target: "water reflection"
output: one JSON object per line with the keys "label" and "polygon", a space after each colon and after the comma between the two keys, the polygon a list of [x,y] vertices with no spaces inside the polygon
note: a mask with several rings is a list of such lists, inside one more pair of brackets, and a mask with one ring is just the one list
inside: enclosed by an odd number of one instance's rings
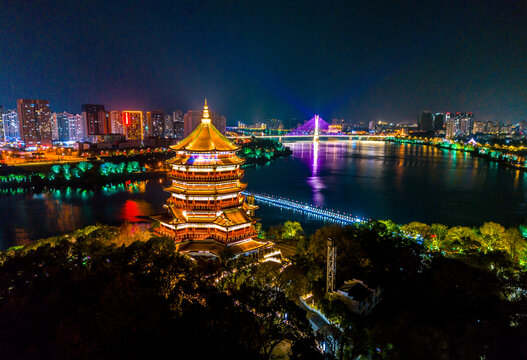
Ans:
{"label": "water reflection", "polygon": [[92,190],[73,188],[55,189],[36,194],[21,189],[12,191],[0,191],[0,213],[2,217],[0,224],[0,250],[15,245],[23,245],[37,239],[72,231],[95,223],[118,224],[125,222],[131,222],[144,221],[148,216],[162,211],[162,206],[167,196],[163,190],[164,182],[160,184],[158,180],[150,181],[130,181],[121,183],[105,185],[98,189]]}
{"label": "water reflection", "polygon": [[[329,142],[309,142],[286,143],[293,151],[293,156],[275,160],[264,165],[247,168],[244,181],[248,183],[248,190],[276,195],[346,212],[357,216],[378,219],[391,219],[399,223],[417,221],[455,225],[478,226],[487,221],[495,221],[508,226],[524,222],[527,216],[527,175],[486,160],[447,150],[407,144],[347,141]],[[112,184],[96,190],[65,189],[34,195],[23,190],[0,190],[0,249],[97,223],[119,224],[162,212],[168,194],[162,190],[167,184],[156,181]],[[265,228],[289,220],[298,220],[308,227],[312,220],[286,210],[262,205],[256,214]],[[318,221],[311,229],[320,226]]]}
{"label": "water reflection", "polygon": [[319,166],[319,141],[313,141],[312,150],[312,161],[311,172],[312,176],[308,177],[306,180],[312,190],[312,202],[316,205],[321,207],[324,203],[324,197],[322,192],[325,187],[323,180],[318,176]]}
{"label": "water reflection", "polygon": [[150,204],[143,200],[126,200],[121,209],[119,217],[126,222],[135,222],[144,221],[147,216],[151,214],[152,208]]}

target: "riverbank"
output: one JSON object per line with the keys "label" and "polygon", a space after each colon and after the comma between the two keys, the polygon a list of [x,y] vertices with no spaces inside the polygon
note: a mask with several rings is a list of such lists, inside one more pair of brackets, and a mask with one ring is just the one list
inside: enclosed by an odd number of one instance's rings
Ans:
{"label": "riverbank", "polygon": [[395,137],[393,138],[388,138],[384,141],[406,144],[434,146],[438,148],[461,152],[465,152],[470,154],[475,157],[483,158],[489,161],[498,163],[511,168],[527,171],[526,149],[512,146],[488,145],[484,145],[476,143],[465,143],[436,138],[431,138]]}
{"label": "riverbank", "polygon": [[[107,152],[102,154],[96,160],[65,163],[46,163],[11,166],[1,166],[0,171],[0,189],[34,189],[38,191],[48,188],[74,187],[81,188],[91,188],[116,182],[143,180],[157,178],[167,173],[164,161],[175,156],[175,152],[170,149],[158,150],[153,151],[141,150],[136,152],[132,151],[124,154],[118,152],[112,153]],[[263,164],[281,157],[291,156],[292,151],[277,141],[252,138],[250,141],[240,144],[239,156],[245,160],[244,166],[251,166],[259,164]]]}

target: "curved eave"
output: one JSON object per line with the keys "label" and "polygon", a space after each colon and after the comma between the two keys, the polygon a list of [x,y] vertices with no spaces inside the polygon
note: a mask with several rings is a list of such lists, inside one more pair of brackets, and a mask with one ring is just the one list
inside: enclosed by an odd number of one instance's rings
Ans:
{"label": "curved eave", "polygon": [[205,149],[190,149],[185,147],[181,147],[177,146],[180,144],[173,145],[169,145],[169,148],[176,151],[184,151],[184,152],[189,154],[196,153],[211,153],[230,152],[235,152],[241,149],[240,147],[231,143],[231,147],[222,149],[218,148],[213,148],[209,150]]}
{"label": "curved eave", "polygon": [[244,163],[244,159],[237,157],[231,159],[233,160],[225,159],[218,159],[213,162],[201,162],[187,163],[188,158],[176,157],[171,159],[166,160],[166,163],[170,165],[194,166],[210,167],[213,166],[225,166],[240,165]]}
{"label": "curved eave", "polygon": [[180,188],[174,187],[173,186],[164,188],[164,191],[171,193],[181,194],[186,195],[209,195],[207,196],[216,195],[223,195],[233,193],[242,192],[246,187],[246,183],[241,186],[224,189],[198,190],[184,190]]}

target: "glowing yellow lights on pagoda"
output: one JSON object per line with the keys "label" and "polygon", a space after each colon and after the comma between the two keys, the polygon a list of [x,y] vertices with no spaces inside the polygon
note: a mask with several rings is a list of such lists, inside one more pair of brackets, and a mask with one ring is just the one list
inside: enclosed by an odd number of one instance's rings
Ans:
{"label": "glowing yellow lights on pagoda", "polygon": [[211,123],[211,121],[208,108],[207,102],[206,98],[205,101],[202,118],[202,123],[206,123],[209,124]]}
{"label": "glowing yellow lights on pagoda", "polygon": [[180,252],[196,255],[218,256],[227,250],[232,256],[257,252],[271,244],[255,240],[257,233],[254,226],[257,220],[251,215],[257,206],[248,203],[245,196],[241,192],[246,188],[246,184],[241,182],[244,171],[240,168],[244,161],[236,155],[237,146],[233,144],[218,131],[211,123],[208,106],[205,99],[201,123],[190,135],[171,148],[177,151],[177,156],[167,161],[170,170],[168,176],[172,184],[165,189],[171,195],[165,206],[167,213],[152,217],[160,223],[156,231],[159,235],[174,239]]}

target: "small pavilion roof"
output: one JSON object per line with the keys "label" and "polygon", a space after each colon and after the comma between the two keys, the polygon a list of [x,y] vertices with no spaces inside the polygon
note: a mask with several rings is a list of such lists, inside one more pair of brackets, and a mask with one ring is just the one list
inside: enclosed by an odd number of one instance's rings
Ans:
{"label": "small pavilion roof", "polygon": [[214,222],[215,223],[222,226],[230,226],[243,224],[252,222],[252,219],[248,217],[246,213],[240,208],[235,208],[237,209],[225,210],[223,214],[216,218]]}
{"label": "small pavilion roof", "polygon": [[254,251],[267,247],[272,246],[272,243],[266,242],[262,242],[251,239],[249,239],[225,246],[213,240],[205,239],[203,240],[197,240],[185,242],[178,244],[178,251],[192,255],[199,255],[220,256],[226,249],[231,256],[235,256]]}

